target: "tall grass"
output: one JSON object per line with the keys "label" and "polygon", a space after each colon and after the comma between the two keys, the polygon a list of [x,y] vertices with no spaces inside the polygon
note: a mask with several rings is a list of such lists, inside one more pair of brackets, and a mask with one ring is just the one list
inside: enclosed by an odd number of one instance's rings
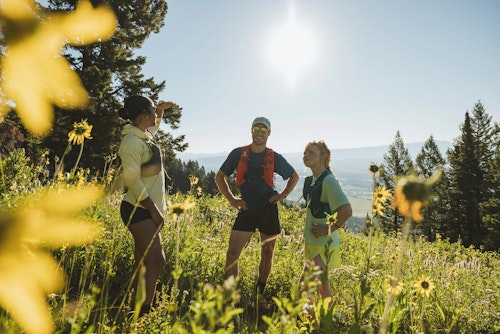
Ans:
{"label": "tall grass", "polygon": [[[133,245],[131,236],[119,217],[120,193],[108,195],[82,213],[86,218],[95,221],[101,231],[99,238],[91,244],[77,247],[63,247],[52,252],[67,276],[64,289],[47,297],[58,333],[309,333],[315,321],[320,331],[338,333],[379,332],[388,293],[384,281],[392,273],[399,258],[403,257],[401,272],[402,292],[394,296],[394,302],[389,314],[387,333],[492,333],[500,331],[500,256],[440,239],[432,244],[419,237],[408,240],[403,254],[399,254],[401,239],[399,235],[385,235],[376,230],[368,236],[342,231],[342,266],[331,271],[329,277],[334,301],[328,310],[317,295],[314,309],[307,308],[308,301],[296,292],[304,260],[302,235],[304,208],[279,206],[283,230],[278,239],[273,268],[268,283],[268,292],[274,296],[275,306],[273,312],[259,312],[255,306],[254,286],[257,275],[260,246],[256,235],[245,249],[240,261],[240,281],[223,281],[225,255],[230,229],[236,213],[222,197],[193,194],[172,194],[167,197],[173,203],[183,203],[189,196],[196,205],[175,218],[170,215],[162,231],[167,265],[160,278],[154,312],[137,320],[127,314],[133,310],[134,287],[130,287],[133,264]],[[39,166],[32,166],[18,154],[18,159],[2,160],[4,175],[13,175],[1,181],[3,207],[15,207],[24,193],[36,192],[50,185],[50,180],[40,180]],[[17,333],[21,330],[5,311],[0,311],[0,332]],[[428,297],[418,293],[414,285],[422,277],[428,277],[434,286]],[[38,179],[37,184],[25,178]]]}

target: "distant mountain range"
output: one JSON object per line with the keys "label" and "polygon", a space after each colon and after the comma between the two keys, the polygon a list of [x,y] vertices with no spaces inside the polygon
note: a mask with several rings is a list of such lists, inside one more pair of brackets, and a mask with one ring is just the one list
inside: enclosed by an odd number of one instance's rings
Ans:
{"label": "distant mountain range", "polygon": [[[353,203],[354,211],[360,216],[364,216],[369,208],[371,195],[372,180],[368,171],[369,165],[373,162],[380,165],[383,161],[383,156],[388,153],[389,145],[346,149],[332,149],[332,168],[335,175],[339,179],[346,194]],[[178,158],[185,162],[190,161],[197,161],[199,165],[204,167],[206,172],[212,171],[216,172],[224,161],[229,152],[220,152],[222,153],[204,154],[198,154],[182,153],[178,154]],[[302,161],[303,152],[298,152],[286,153],[278,152],[285,157],[290,164],[294,167],[301,178],[298,183],[294,192],[288,198],[293,201],[298,201],[302,195],[303,178],[311,174],[309,169],[305,167]],[[425,142],[405,144],[405,145],[413,159],[417,156]],[[442,155],[445,156],[448,148],[453,144],[447,141],[435,141]],[[276,180],[277,189],[281,189],[284,185],[284,181],[278,176]],[[354,203],[357,203],[358,208],[354,207]]]}

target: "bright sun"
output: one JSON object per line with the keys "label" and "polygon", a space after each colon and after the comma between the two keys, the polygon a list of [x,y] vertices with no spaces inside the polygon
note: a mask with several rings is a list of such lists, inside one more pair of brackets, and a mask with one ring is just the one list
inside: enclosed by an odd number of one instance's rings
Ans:
{"label": "bright sun", "polygon": [[291,6],[289,12],[288,21],[283,25],[276,28],[276,30],[272,31],[269,38],[267,51],[269,59],[273,68],[285,76],[286,81],[292,88],[295,86],[299,76],[303,74],[313,65],[317,52],[317,44],[314,35],[297,21],[295,15],[295,8]]}

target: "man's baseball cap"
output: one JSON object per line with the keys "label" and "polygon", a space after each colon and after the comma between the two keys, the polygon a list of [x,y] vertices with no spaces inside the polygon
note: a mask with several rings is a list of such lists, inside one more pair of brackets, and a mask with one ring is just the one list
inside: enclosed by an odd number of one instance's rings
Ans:
{"label": "man's baseball cap", "polygon": [[265,125],[269,130],[271,129],[271,125],[269,120],[267,118],[263,117],[256,117],[252,124],[252,128],[255,124],[260,124],[258,123]]}

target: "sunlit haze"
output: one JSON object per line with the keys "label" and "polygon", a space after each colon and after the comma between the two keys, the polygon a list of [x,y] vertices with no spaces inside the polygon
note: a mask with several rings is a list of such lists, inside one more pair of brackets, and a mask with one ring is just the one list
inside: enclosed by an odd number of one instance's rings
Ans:
{"label": "sunlit haze", "polygon": [[183,109],[180,127],[173,135],[185,134],[189,153],[214,153],[227,152],[251,141],[250,126],[256,116],[267,116],[271,121],[273,129],[267,145],[281,153],[301,152],[308,141],[323,139],[333,149],[387,145],[393,142],[398,129],[405,143],[423,142],[433,135],[435,140],[453,141],[458,136],[466,111],[470,111],[479,100],[494,119],[500,121],[500,2],[495,0],[349,1],[324,0],[308,1],[222,1],[168,0],[169,9],[164,26],[159,34],[152,35],[138,54],[148,57],[143,73],[168,83],[160,99],[177,102]]}

